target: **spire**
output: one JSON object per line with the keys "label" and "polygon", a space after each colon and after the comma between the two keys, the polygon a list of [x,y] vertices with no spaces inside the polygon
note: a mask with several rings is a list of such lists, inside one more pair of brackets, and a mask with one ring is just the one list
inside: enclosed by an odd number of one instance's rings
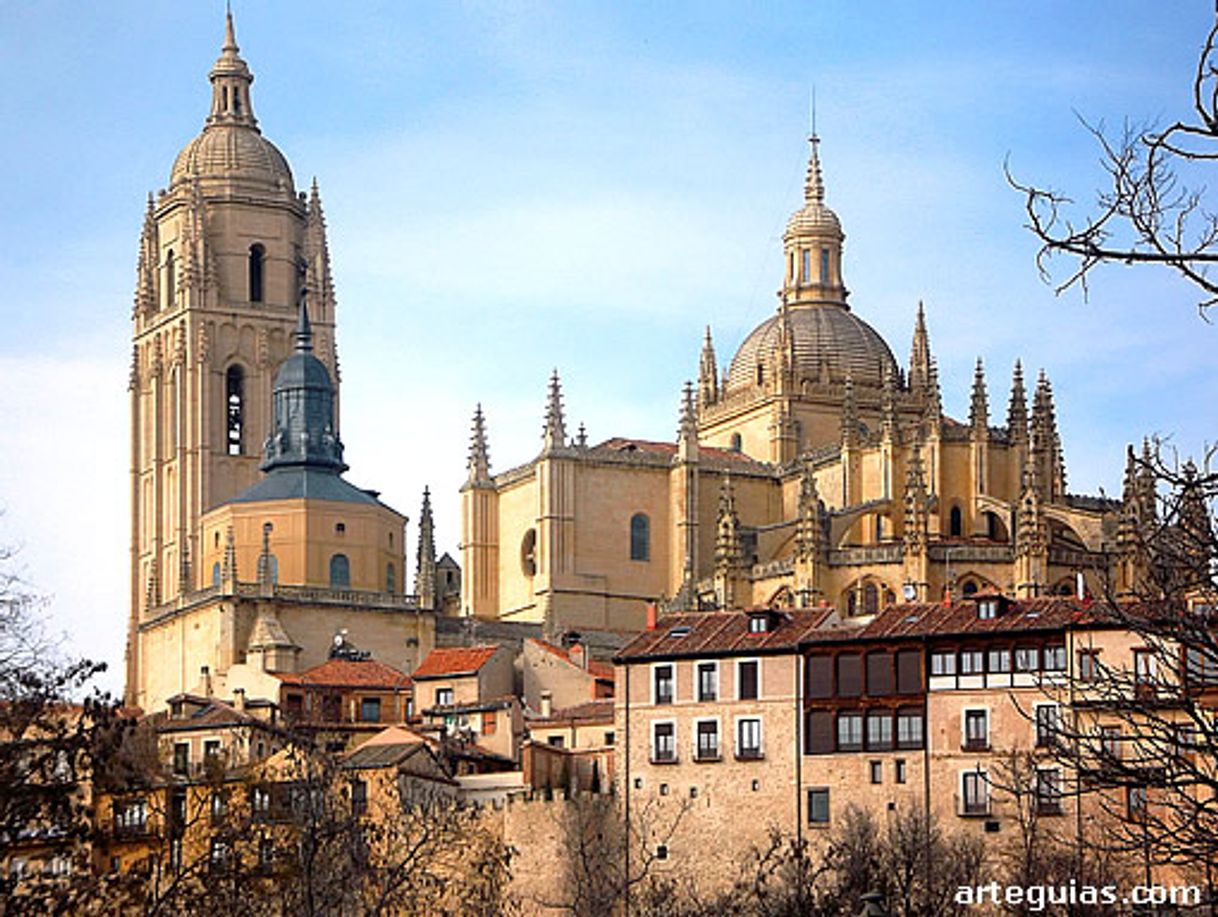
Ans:
{"label": "spire", "polygon": [[819,156],[819,147],[820,139],[814,129],[809,137],[810,152],[805,181],[805,191],[804,198],[806,204],[824,204],[825,192],[822,171]]}
{"label": "spire", "polygon": [[306,211],[306,226],[304,244],[304,283],[312,291],[318,306],[319,321],[333,320],[336,300],[332,276],[325,218],[317,180],[314,176],[311,186]]}
{"label": "spire", "polygon": [[827,543],[824,526],[824,510],[810,464],[805,462],[802,469],[798,507],[798,519],[795,540],[795,549],[796,559],[806,559],[820,554],[825,550]]}
{"label": "spire", "polygon": [[149,192],[141,233],[137,261],[137,281],[134,300],[134,309],[135,313],[155,311],[157,307],[157,298],[158,230],[154,210],[153,195]]}
{"label": "spire", "polygon": [[419,525],[415,580],[415,591],[420,607],[425,610],[434,610],[436,602],[436,554],[434,538],[434,523],[430,499],[429,488],[425,487],[423,494]]}
{"label": "spire", "polygon": [[683,387],[682,402],[678,431],[678,440],[683,443],[692,441],[696,442],[697,434],[697,425],[696,404],[692,385],[688,380]]}
{"label": "spire", "polygon": [[566,436],[561,387],[557,367],[550,378],[543,435],[543,444],[546,449],[562,447],[566,444]]}
{"label": "spire", "polygon": [[909,375],[908,379],[910,390],[915,393],[924,393],[929,383],[931,368],[931,357],[928,333],[926,327],[923,303],[919,300],[911,349]]}
{"label": "spire", "polygon": [[1041,499],[1049,503],[1065,493],[1065,473],[1059,433],[1056,422],[1051,384],[1042,368],[1039,375],[1033,398],[1033,405],[1030,424],[1030,452],[1033,462],[1033,483]]}
{"label": "spire", "polygon": [[857,444],[859,428],[859,419],[854,394],[853,379],[849,374],[846,378],[841,412],[841,442],[844,447],[849,447]]}
{"label": "spire", "polygon": [[742,548],[740,538],[740,524],[735,504],[733,485],[729,474],[724,474],[719,496],[715,560],[716,572],[725,574],[729,574],[739,569],[742,563]]}
{"label": "spire", "polygon": [[231,586],[237,582],[238,576],[234,531],[230,524],[226,529],[222,571],[222,582]]}
{"label": "spire", "polygon": [[256,574],[258,584],[264,586],[272,585],[274,580],[274,572],[272,562],[272,555],[270,547],[270,538],[273,527],[273,523],[265,522],[262,527],[262,537],[261,550],[257,563]]}
{"label": "spire", "polygon": [[718,384],[718,372],[710,325],[707,325],[700,360],[698,390],[698,407],[704,409],[718,400],[719,389]]}
{"label": "spire", "polygon": [[977,438],[984,438],[988,433],[989,412],[984,369],[982,360],[979,356],[976,361],[970,408],[970,425],[972,429],[973,436]]}
{"label": "spire", "polygon": [[904,503],[903,543],[906,553],[915,553],[925,548],[928,540],[929,522],[928,506],[929,502],[921,453],[922,444],[920,438],[912,448],[910,460],[906,472]]}
{"label": "spire", "polygon": [[1027,402],[1021,363],[1017,358],[1014,366],[1007,418],[1008,434],[1012,443],[1021,444],[1027,444],[1029,434],[1028,427]]}
{"label": "spire", "polygon": [[937,367],[937,362],[931,357],[929,368],[926,390],[926,403],[924,417],[928,430],[937,432],[941,424],[942,416],[942,400]]}
{"label": "spire", "polygon": [[1157,456],[1151,445],[1149,438],[1144,438],[1142,450],[1137,470],[1137,497],[1141,518],[1144,524],[1155,520],[1157,513],[1156,489],[1157,477],[1155,469]]}
{"label": "spire", "polygon": [[219,124],[236,124],[255,128],[257,123],[254,115],[249,91],[253,76],[246,63],[239,54],[231,10],[226,12],[225,35],[220,55],[209,75],[213,88],[213,96],[211,112],[207,120],[208,125]]}
{"label": "spire", "polygon": [[489,452],[483,411],[480,402],[476,407],[472,423],[471,442],[468,460],[468,474],[467,483],[471,485],[480,485],[489,484],[491,480],[489,468]]}
{"label": "spire", "polygon": [[890,442],[895,443],[899,442],[900,434],[896,406],[896,383],[892,369],[885,363],[883,375],[881,426],[882,437]]}
{"label": "spire", "polygon": [[307,291],[302,288],[298,308],[298,321],[293,335],[295,343],[295,353],[312,353],[312,333],[307,302]]}

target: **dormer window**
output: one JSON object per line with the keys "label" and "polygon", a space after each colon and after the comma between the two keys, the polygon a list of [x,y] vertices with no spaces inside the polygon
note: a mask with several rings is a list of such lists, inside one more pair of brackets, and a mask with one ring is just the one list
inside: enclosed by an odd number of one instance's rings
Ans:
{"label": "dormer window", "polygon": [[748,633],[766,633],[772,630],[770,613],[750,614],[748,622]]}
{"label": "dormer window", "polygon": [[979,620],[991,620],[997,618],[999,613],[999,599],[995,596],[988,596],[977,599],[977,615]]}

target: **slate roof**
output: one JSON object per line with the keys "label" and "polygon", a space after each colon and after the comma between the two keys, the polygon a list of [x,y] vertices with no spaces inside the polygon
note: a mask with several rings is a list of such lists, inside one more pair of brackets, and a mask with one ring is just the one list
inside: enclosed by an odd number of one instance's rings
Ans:
{"label": "slate roof", "polygon": [[[675,658],[701,656],[757,654],[761,655],[793,651],[821,627],[836,618],[833,608],[822,607],[811,609],[801,609],[712,612],[692,612],[667,615],[660,619],[655,630],[645,631],[624,647],[614,661],[628,661],[650,658]],[[750,633],[748,629],[750,614],[768,612],[774,615],[775,629],[762,633]]]}
{"label": "slate roof", "polygon": [[[187,716],[174,717],[167,711],[162,711],[152,714],[150,718],[158,731],[167,732],[235,726],[249,726],[269,730],[276,729],[271,723],[249,713],[239,711],[231,705],[216,698],[208,698],[187,694],[179,694],[167,699],[167,704],[171,705],[176,701],[182,701],[199,706]],[[270,706],[265,703],[261,703],[256,706]]]}
{"label": "slate roof", "polygon": [[416,680],[423,680],[431,678],[450,677],[476,674],[495,654],[501,648],[497,645],[484,645],[471,647],[447,647],[433,649],[411,676]]}
{"label": "slate roof", "polygon": [[272,501],[291,499],[306,499],[376,505],[384,505],[370,493],[356,487],[330,471],[307,467],[294,466],[277,468],[268,473],[259,481],[232,499],[231,503],[242,503]]}
{"label": "slate roof", "polygon": [[287,685],[394,689],[409,686],[412,679],[399,670],[373,659],[352,660],[346,659],[332,659],[300,673],[287,673],[276,676]]}

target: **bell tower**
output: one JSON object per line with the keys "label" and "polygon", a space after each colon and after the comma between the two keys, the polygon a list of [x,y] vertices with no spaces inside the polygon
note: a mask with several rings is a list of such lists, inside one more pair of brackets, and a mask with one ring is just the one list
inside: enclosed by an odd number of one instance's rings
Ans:
{"label": "bell tower", "polygon": [[195,591],[212,585],[201,563],[200,518],[208,510],[240,493],[258,479],[263,443],[271,427],[272,384],[278,366],[291,354],[301,291],[308,288],[316,354],[334,379],[336,419],[338,379],[335,345],[335,302],[321,200],[315,181],[309,194],[297,191],[287,159],[259,130],[250,91],[254,76],[240,55],[231,14],[227,16],[221,53],[210,73],[211,106],[202,131],[181,150],[173,165],[167,187],[149,198],[139,243],[133,317],[133,348],[129,387],[131,407],[131,591],[126,675],[129,702],[141,664],[136,629]]}

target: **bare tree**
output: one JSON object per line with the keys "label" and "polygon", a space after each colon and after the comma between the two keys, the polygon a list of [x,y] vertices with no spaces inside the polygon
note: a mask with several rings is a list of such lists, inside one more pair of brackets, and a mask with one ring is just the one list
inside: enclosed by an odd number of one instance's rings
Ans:
{"label": "bare tree", "polygon": [[1209,269],[1218,259],[1218,208],[1207,197],[1206,181],[1211,163],[1218,159],[1218,21],[1206,36],[1193,78],[1192,115],[1163,127],[1126,125],[1120,135],[1109,135],[1102,124],[1084,124],[1097,140],[1110,186],[1097,192],[1092,212],[1077,217],[1072,211],[1073,200],[1066,193],[1021,182],[1007,172],[1009,183],[1025,196],[1026,224],[1042,244],[1036,259],[1043,278],[1050,280],[1049,262],[1056,256],[1065,256],[1073,264],[1064,279],[1054,283],[1057,293],[1078,285],[1086,296],[1088,274],[1102,263],[1146,263],[1166,266],[1200,289],[1202,314],[1218,300],[1218,282]]}

